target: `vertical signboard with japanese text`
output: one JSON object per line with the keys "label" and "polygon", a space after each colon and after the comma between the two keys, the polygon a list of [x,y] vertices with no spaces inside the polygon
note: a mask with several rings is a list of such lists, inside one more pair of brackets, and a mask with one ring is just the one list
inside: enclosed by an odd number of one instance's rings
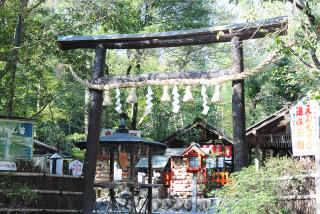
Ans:
{"label": "vertical signboard with japanese text", "polygon": [[290,109],[290,121],[292,140],[292,144],[293,156],[315,155],[318,148],[319,140],[319,103],[314,100],[307,101],[303,99]]}
{"label": "vertical signboard with japanese text", "polygon": [[4,161],[25,160],[29,160],[32,158],[33,150],[33,122],[20,121],[4,119],[0,119],[0,160]]}

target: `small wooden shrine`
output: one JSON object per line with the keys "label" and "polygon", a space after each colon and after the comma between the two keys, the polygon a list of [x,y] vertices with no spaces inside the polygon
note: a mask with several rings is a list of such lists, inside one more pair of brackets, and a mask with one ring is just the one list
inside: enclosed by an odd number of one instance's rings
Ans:
{"label": "small wooden shrine", "polygon": [[[140,188],[148,188],[148,195],[145,202],[147,205],[144,212],[152,213],[152,187],[157,186],[152,184],[152,156],[154,151],[158,150],[165,149],[166,145],[162,143],[152,141],[129,134],[125,126],[124,120],[122,119],[119,126],[115,134],[100,137],[99,151],[99,155],[98,159],[100,160],[97,165],[97,172],[95,181],[100,181],[95,183],[95,187],[101,187],[110,189],[110,204],[106,211],[114,213],[117,206],[117,202],[115,198],[115,193],[114,189],[122,189],[129,188],[130,192],[128,201],[129,200],[131,204],[129,208],[129,213],[138,213],[143,211],[141,210],[136,210],[135,200],[134,199],[135,191],[139,191]],[[141,157],[148,157],[148,183],[138,183],[137,177],[137,173],[135,169],[135,165]],[[115,180],[114,170],[115,162],[119,164],[123,173],[120,179]],[[75,144],[82,149],[86,148],[86,141],[80,141]],[[103,171],[104,175],[101,177],[101,169],[108,169],[109,172]],[[124,210],[120,210],[120,214],[124,212]]]}
{"label": "small wooden shrine", "polygon": [[[169,195],[175,197],[187,197],[192,195],[194,179],[194,174],[197,173],[197,185],[203,185],[209,175],[215,178],[215,174],[218,175],[214,181],[223,186],[227,182],[227,178],[230,172],[233,172],[234,161],[233,154],[233,141],[224,133],[218,130],[198,117],[194,122],[175,133],[164,140],[168,147],[164,156],[168,158],[169,164],[165,171],[167,173],[164,182],[169,190]],[[198,195],[204,192],[198,191]],[[193,140],[188,143],[188,139]]]}
{"label": "small wooden shrine", "polygon": [[290,105],[286,105],[286,106],[263,120],[259,122],[248,128],[246,133],[249,149],[252,153],[254,147],[256,150],[255,155],[257,164],[259,164],[260,149],[262,153],[262,161],[269,157],[278,156],[292,156],[291,138],[290,125],[290,117],[289,115]]}
{"label": "small wooden shrine", "polygon": [[[257,170],[260,164],[260,152],[262,152],[262,163],[267,158],[278,156],[280,157],[285,156],[291,157],[295,156],[299,156],[299,161],[305,159],[302,164],[311,166],[314,165],[314,152],[316,149],[316,142],[319,137],[318,129],[319,127],[319,103],[315,103],[311,104],[306,97],[303,97],[291,105],[288,104],[278,111],[261,121],[248,128],[246,133],[249,151],[255,152],[255,162]],[[309,165],[305,163],[309,161]]]}

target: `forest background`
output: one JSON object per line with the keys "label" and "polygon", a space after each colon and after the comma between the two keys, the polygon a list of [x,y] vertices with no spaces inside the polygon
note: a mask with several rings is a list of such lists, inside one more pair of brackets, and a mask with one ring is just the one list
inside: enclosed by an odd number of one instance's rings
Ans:
{"label": "forest background", "polygon": [[[0,0],[0,116],[31,118],[35,121],[35,138],[66,153],[77,155],[78,151],[73,146],[73,141],[85,137],[90,99],[90,92],[74,80],[69,71],[61,69],[60,64],[69,64],[81,78],[90,81],[92,71],[94,52],[90,50],[59,51],[56,40],[59,36],[74,35],[100,35],[156,32],[189,29],[255,21],[280,16],[287,15],[289,20],[288,35],[280,38],[277,34],[269,35],[263,39],[244,41],[244,57],[245,69],[253,68],[261,62],[271,51],[280,49],[279,58],[259,73],[245,80],[246,123],[248,127],[278,110],[288,103],[292,103],[306,93],[319,99],[320,64],[318,58],[320,54],[318,50],[320,38],[320,3],[316,0],[267,0],[235,0],[228,2],[221,0],[159,0],[95,0],[91,1],[79,0]],[[179,114],[172,113],[172,104],[160,102],[163,87],[153,87],[153,108],[150,115],[145,114],[147,88],[137,88],[139,103],[130,105],[125,101],[130,89],[121,89],[122,110],[128,115],[127,124],[129,128],[141,130],[143,137],[159,141],[193,121],[197,117],[202,118],[215,127],[225,132],[232,138],[231,81],[222,86],[223,103],[209,103],[210,109],[208,115],[202,115],[201,86],[193,88],[194,103],[181,103]],[[171,72],[213,70],[231,67],[230,43],[186,47],[138,50],[107,50],[105,73],[109,75],[119,75],[155,72]],[[114,105],[103,108],[102,128],[113,128],[118,125],[120,116],[115,110],[115,90],[110,92]],[[214,87],[207,87],[207,94],[210,100],[214,92]],[[179,87],[180,98],[182,98],[185,88]],[[289,48],[285,45],[293,42],[297,45]]]}

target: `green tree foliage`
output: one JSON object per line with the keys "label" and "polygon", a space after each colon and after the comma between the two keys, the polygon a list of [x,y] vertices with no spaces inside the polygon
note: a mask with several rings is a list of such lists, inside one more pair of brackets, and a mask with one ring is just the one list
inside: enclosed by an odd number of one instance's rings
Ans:
{"label": "green tree foliage", "polygon": [[[71,150],[72,140],[76,133],[85,134],[85,117],[90,101],[85,101],[85,90],[80,84],[76,83],[68,71],[59,69],[59,63],[66,63],[72,65],[77,74],[82,78],[90,81],[92,70],[94,54],[92,50],[84,50],[62,51],[57,48],[56,39],[63,35],[89,35],[157,32],[162,31],[187,29],[212,26],[212,22],[226,24],[230,18],[222,10],[223,6],[217,4],[212,0],[183,1],[179,0],[154,1],[126,0],[114,1],[50,0],[15,0],[2,2],[0,9],[1,18],[0,36],[0,115],[9,115],[18,117],[33,118],[36,123],[36,139],[56,147],[66,152],[77,153]],[[110,75],[118,75],[166,71],[205,70],[226,66],[222,60],[218,62],[218,49],[224,51],[229,47],[220,45],[142,50],[127,50],[115,51],[107,50],[106,73]],[[195,117],[201,115],[202,103],[199,86],[194,89],[195,103],[191,104],[182,104],[180,113],[176,115],[171,112],[171,103],[160,103],[160,99],[162,88],[154,87],[154,109],[150,115],[144,115],[146,88],[138,89],[139,104],[133,105],[124,102],[130,89],[121,89],[123,109],[131,122],[128,127],[142,129],[144,135],[156,140],[160,140],[177,129],[193,121]],[[109,128],[116,127],[119,121],[119,114],[114,110],[114,106],[104,108],[103,119],[103,127]],[[224,117],[211,110],[208,116],[203,118],[218,126],[223,124]],[[20,44],[15,44],[15,33],[17,29],[18,15],[21,15]],[[212,97],[213,89],[208,88],[208,97]],[[218,109],[218,105],[209,104],[212,110]],[[220,104],[218,111],[228,112]],[[11,64],[17,65],[14,76]],[[179,91],[181,98],[185,89],[181,87]],[[10,103],[12,103],[12,112],[9,113]],[[111,90],[111,97],[116,94]],[[134,117],[137,117],[134,125]]]}
{"label": "green tree foliage", "polygon": [[[273,17],[287,15],[289,22],[287,35],[282,37],[275,35],[269,35],[269,38],[263,39],[263,43],[256,41],[252,42],[261,45],[256,47],[256,50],[249,50],[249,53],[255,53],[255,58],[249,57],[249,66],[256,64],[251,60],[255,60],[260,57],[265,57],[267,52],[281,47],[280,59],[259,74],[247,79],[247,108],[250,112],[248,115],[250,125],[278,110],[288,102],[292,103],[297,99],[308,92],[318,97],[319,73],[319,52],[317,51],[319,47],[320,30],[319,19],[319,1],[309,0],[296,1],[288,0],[274,0],[270,1],[258,0],[249,1],[245,0],[232,0],[231,2],[235,3],[241,18],[246,21],[253,21]],[[296,44],[288,49],[287,45],[293,43]]]}
{"label": "green tree foliage", "polygon": [[303,173],[302,167],[296,162],[290,158],[272,158],[266,161],[264,166],[260,168],[258,172],[256,171],[254,166],[251,166],[242,170],[242,171],[233,173],[229,179],[229,183],[224,186],[221,190],[215,192],[220,199],[218,206],[219,213],[261,213],[288,213],[288,211],[284,205],[284,202],[281,197],[290,195],[290,193],[299,183],[300,179],[295,176]]}

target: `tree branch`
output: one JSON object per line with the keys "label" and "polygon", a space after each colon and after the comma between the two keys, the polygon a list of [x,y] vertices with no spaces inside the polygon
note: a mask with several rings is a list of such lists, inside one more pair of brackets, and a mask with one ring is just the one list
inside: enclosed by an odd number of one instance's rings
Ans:
{"label": "tree branch", "polygon": [[32,119],[39,115],[49,104],[62,94],[68,91],[70,91],[70,88],[74,87],[72,86],[71,86],[66,89],[62,91],[54,96],[53,95],[49,101],[47,101],[47,102],[41,109],[30,117],[28,118],[31,119]]}
{"label": "tree branch", "polygon": [[40,5],[46,1],[42,0],[39,0],[39,1],[27,10],[25,16],[23,17],[26,17],[36,8]]}
{"label": "tree branch", "polygon": [[295,56],[306,66],[310,68],[312,68],[312,66],[308,63],[298,54],[291,48],[289,48],[290,52]]}
{"label": "tree branch", "polygon": [[320,63],[316,55],[316,51],[314,50],[310,50],[310,54],[314,64],[317,69],[320,70]]}
{"label": "tree branch", "polygon": [[313,14],[312,16],[311,10],[309,6],[308,2],[306,2],[305,6],[303,6],[299,4],[295,1],[293,0],[289,0],[289,2],[290,2],[297,8],[303,12],[303,13],[307,15],[309,21],[312,26],[316,26],[316,18]]}

